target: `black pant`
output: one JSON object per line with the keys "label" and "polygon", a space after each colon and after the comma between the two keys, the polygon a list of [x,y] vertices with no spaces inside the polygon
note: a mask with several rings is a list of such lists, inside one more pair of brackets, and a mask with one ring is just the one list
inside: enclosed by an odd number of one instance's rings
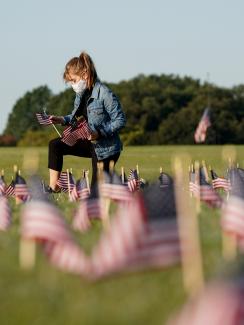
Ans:
{"label": "black pant", "polygon": [[[97,174],[97,164],[98,160],[93,145],[90,141],[86,140],[78,140],[74,146],[70,146],[62,142],[60,138],[56,138],[49,142],[48,163],[48,168],[61,172],[63,165],[63,156],[70,155],[88,158],[92,158],[92,173],[91,188],[94,193],[96,192]],[[103,160],[99,160],[104,164],[104,170],[108,172],[109,170],[109,165],[110,161],[114,161],[114,165],[119,158],[120,154],[121,153],[117,153]]]}

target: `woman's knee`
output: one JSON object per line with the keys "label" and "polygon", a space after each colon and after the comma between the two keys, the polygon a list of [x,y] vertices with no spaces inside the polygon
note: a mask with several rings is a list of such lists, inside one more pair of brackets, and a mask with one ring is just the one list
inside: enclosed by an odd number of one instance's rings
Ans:
{"label": "woman's knee", "polygon": [[60,138],[58,138],[50,140],[49,145],[49,150],[51,151],[60,150],[61,147]]}

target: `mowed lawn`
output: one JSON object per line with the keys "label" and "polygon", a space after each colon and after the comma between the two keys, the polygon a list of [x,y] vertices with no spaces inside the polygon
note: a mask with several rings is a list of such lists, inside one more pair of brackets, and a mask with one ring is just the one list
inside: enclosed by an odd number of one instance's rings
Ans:
{"label": "mowed lawn", "polygon": [[[181,268],[177,266],[164,270],[117,276],[93,283],[79,277],[59,271],[50,265],[40,250],[38,250],[36,264],[32,271],[24,271],[20,269],[18,257],[19,251],[19,221],[21,207],[15,205],[12,199],[13,226],[5,233],[0,233],[0,325],[22,324],[26,325],[61,324],[164,324],[171,314],[179,309],[187,298],[183,288]],[[223,147],[219,146],[148,146],[146,147],[129,147],[124,149],[116,169],[120,172],[120,167],[124,165],[126,173],[138,163],[141,176],[150,182],[157,179],[159,172],[159,167],[163,166],[163,170],[171,174],[171,156],[180,153],[188,153],[192,159],[204,160],[215,169],[218,174],[223,175],[227,167],[222,158]],[[221,235],[219,223],[220,211],[207,208],[206,206],[202,205],[199,219],[205,278],[207,282],[224,266],[221,254]],[[47,157],[47,148],[1,148],[0,153],[0,168],[5,170],[6,180],[10,182],[13,171],[13,165],[17,164],[25,178],[26,172],[23,166],[24,157],[28,157],[38,154],[39,158],[39,173],[43,179],[48,180]],[[100,222],[96,221],[87,233],[83,235],[77,232],[73,232],[75,237],[82,247],[88,254],[96,243],[102,230]],[[90,163],[88,159],[73,157],[65,157],[64,168],[72,168],[76,178],[80,177],[83,168],[90,169]],[[58,203],[69,223],[70,222],[76,206],[75,202],[70,204],[63,196]],[[237,158],[240,166],[244,166],[244,146],[236,146]]]}

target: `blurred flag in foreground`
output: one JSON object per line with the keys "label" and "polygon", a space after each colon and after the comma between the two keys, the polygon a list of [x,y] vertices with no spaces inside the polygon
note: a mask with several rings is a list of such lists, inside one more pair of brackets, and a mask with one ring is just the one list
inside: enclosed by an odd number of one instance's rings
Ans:
{"label": "blurred flag in foreground", "polygon": [[148,268],[161,268],[170,266],[180,261],[180,249],[178,231],[176,220],[176,212],[173,185],[163,190],[159,189],[158,184],[154,184],[145,190],[144,197],[138,195],[131,201],[123,205],[118,209],[116,214],[111,223],[111,227],[108,232],[103,234],[98,244],[95,248],[92,255],[92,268],[94,277],[97,278],[118,272],[129,272],[141,270]]}
{"label": "blurred flag in foreground", "polygon": [[21,232],[23,238],[40,242],[50,262],[60,269],[81,275],[83,274],[87,274],[89,266],[87,257],[74,241],[61,213],[57,208],[46,200],[42,191],[41,183],[39,179],[32,178],[30,182],[31,183],[32,197],[32,201],[27,203],[22,211],[21,224]]}
{"label": "blurred flag in foreground", "polygon": [[209,108],[206,108],[196,129],[194,134],[194,138],[196,143],[200,143],[205,142],[208,126],[209,127],[211,126],[210,117],[210,112]]}

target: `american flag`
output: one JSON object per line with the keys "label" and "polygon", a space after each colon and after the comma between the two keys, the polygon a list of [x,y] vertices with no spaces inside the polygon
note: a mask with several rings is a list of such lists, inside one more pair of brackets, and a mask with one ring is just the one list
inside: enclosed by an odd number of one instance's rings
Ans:
{"label": "american flag", "polygon": [[166,173],[162,172],[160,172],[160,174],[158,178],[159,182],[159,183],[160,188],[162,188],[172,185],[173,181],[171,177]]}
{"label": "american flag", "polygon": [[177,224],[176,219],[176,211],[173,187],[171,186],[163,190],[159,189],[158,184],[153,184],[145,190],[144,198],[138,194],[133,200],[120,205],[120,209],[118,209],[117,214],[112,220],[111,226],[109,231],[103,234],[97,246],[94,250],[92,256],[92,262],[94,277],[97,278],[117,272],[137,271],[147,268],[160,268],[170,266],[180,261],[180,248]]}
{"label": "american flag", "polygon": [[95,219],[101,219],[102,213],[101,201],[97,198],[87,198],[89,199],[82,200],[79,204],[77,211],[75,213],[72,224],[73,228],[81,232],[85,232],[86,231],[90,228],[91,224],[90,220]]}
{"label": "american flag", "polygon": [[59,178],[57,182],[58,187],[64,192],[68,192],[69,183],[68,178],[72,179],[72,176],[70,172],[61,172]]}
{"label": "american flag", "polygon": [[[89,268],[89,261],[87,257],[84,253],[74,241],[61,213],[56,207],[44,199],[41,187],[41,185],[39,191],[35,189],[35,193],[38,193],[38,199],[34,193],[31,202],[27,203],[22,211],[21,228],[22,238],[31,239],[41,243],[48,257],[49,261],[57,267],[64,271],[70,272],[81,275],[87,275]],[[34,186],[38,185],[34,182],[33,182]]]}
{"label": "american flag", "polygon": [[62,135],[62,142],[70,146],[72,146],[80,139],[88,139],[91,134],[91,131],[86,120],[84,119],[79,122],[78,123],[77,127],[70,126],[65,129]]}
{"label": "american flag", "polygon": [[212,179],[212,185],[214,189],[224,189],[227,193],[230,189],[230,181],[228,179],[221,177],[219,177],[216,173],[216,172],[211,169],[210,171]]}
{"label": "american flag", "polygon": [[244,221],[244,181],[240,175],[239,169],[230,169],[230,175],[231,187],[230,196],[228,200],[223,207],[221,221],[221,225],[226,232],[234,235],[238,240],[238,245],[244,249],[244,224],[243,219]]}
{"label": "american flag", "polygon": [[219,194],[216,192],[206,180],[206,179],[203,167],[201,167],[199,171],[200,183],[200,197],[201,201],[205,202],[209,207],[221,207],[223,201]]}
{"label": "american flag", "polygon": [[210,117],[210,112],[209,108],[206,108],[196,129],[194,136],[195,142],[198,143],[205,142],[208,126],[209,127],[211,126]]}
{"label": "american flag", "polygon": [[128,184],[129,191],[134,192],[139,190],[140,186],[140,182],[137,171],[136,169],[131,169],[129,174],[128,179],[127,186]]}
{"label": "american flag", "polygon": [[15,184],[13,179],[10,184],[6,187],[5,192],[6,197],[13,197],[15,194]]}
{"label": "american flag", "polygon": [[50,120],[50,115],[48,115],[45,113],[36,113],[37,121],[38,119],[39,124],[44,125],[49,125],[53,124],[51,118]]}
{"label": "american flag", "polygon": [[127,189],[129,188],[123,184],[122,183],[120,178],[115,172],[109,173],[105,172],[103,173],[104,177],[104,182],[101,183],[100,188],[100,194],[102,197],[106,197],[116,201],[124,201],[131,200],[132,198],[131,192]]}
{"label": "american flag", "polygon": [[0,196],[0,230],[4,231],[8,229],[11,224],[11,211],[7,198],[3,196]]}
{"label": "american flag", "polygon": [[238,281],[241,283],[234,283],[228,280],[224,282],[223,280],[211,284],[198,296],[186,303],[182,310],[178,315],[171,318],[165,325],[240,325],[244,324],[244,305],[243,300],[244,296],[243,279]]}
{"label": "american flag", "polygon": [[2,174],[0,177],[0,196],[5,195],[6,186],[5,182],[4,177]]}
{"label": "american flag", "polygon": [[71,194],[72,201],[83,200],[88,198],[90,194],[90,191],[88,186],[87,181],[85,177],[82,178],[76,182],[76,185],[72,191]]}
{"label": "american flag", "polygon": [[25,179],[17,173],[16,172],[16,177],[14,183],[15,184],[14,189],[15,193],[15,197],[19,199],[23,202],[25,202],[29,197],[30,196],[29,193]]}
{"label": "american flag", "polygon": [[196,174],[194,170],[191,170],[189,173],[189,190],[194,196],[195,197],[199,197],[200,195],[200,187],[197,181]]}

